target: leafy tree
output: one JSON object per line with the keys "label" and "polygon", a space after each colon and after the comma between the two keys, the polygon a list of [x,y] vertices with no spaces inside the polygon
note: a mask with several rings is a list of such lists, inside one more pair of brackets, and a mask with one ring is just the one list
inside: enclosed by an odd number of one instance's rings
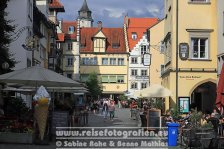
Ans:
{"label": "leafy tree", "polygon": [[0,0],[0,74],[2,74],[7,71],[3,70],[2,65],[5,62],[7,62],[9,65],[8,71],[9,70],[14,67],[16,62],[14,58],[11,56],[13,56],[9,51],[9,45],[12,40],[11,37],[10,33],[14,32],[15,26],[9,24],[13,21],[6,19],[7,13],[5,10],[7,8],[7,4],[9,0]]}
{"label": "leafy tree", "polygon": [[91,92],[91,96],[95,99],[98,99],[98,96],[102,94],[101,86],[99,85],[100,81],[99,83],[98,78],[96,72],[91,72],[93,73],[90,73],[87,82],[86,80],[87,89],[88,87],[90,94]]}

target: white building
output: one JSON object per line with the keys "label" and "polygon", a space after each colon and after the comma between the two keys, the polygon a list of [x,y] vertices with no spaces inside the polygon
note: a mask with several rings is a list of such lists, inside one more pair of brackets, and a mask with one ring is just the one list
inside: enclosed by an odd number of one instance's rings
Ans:
{"label": "white building", "polygon": [[93,23],[93,20],[91,14],[92,13],[88,7],[86,0],[84,0],[83,4],[81,8],[78,12],[79,15],[76,21],[66,21],[64,20],[60,21],[59,25],[61,29],[61,32],[59,28],[58,30],[58,34],[59,38],[58,43],[59,47],[63,49],[63,65],[62,63],[63,74],[69,78],[80,81],[80,43],[79,45],[80,39],[80,28],[88,27],[92,27]]}
{"label": "white building", "polygon": [[33,34],[33,0],[11,0],[8,2],[8,6],[6,10],[8,13],[7,19],[12,20],[13,20],[12,25],[16,25],[15,32],[17,33],[12,35],[15,41],[14,41],[11,43],[9,48],[11,53],[13,54],[13,56],[18,63],[16,64],[14,69],[16,70],[32,66],[32,52],[30,51],[28,51],[22,47],[23,43],[25,45],[28,38],[29,36],[30,38]]}
{"label": "white building", "polygon": [[129,49],[129,53],[128,80],[128,88],[127,93],[131,95],[135,91],[143,89],[149,86],[150,82],[149,81],[149,66],[145,66],[143,63],[143,55],[146,53],[150,53],[149,50],[149,43],[147,39],[147,35],[146,30],[153,25],[158,22],[158,18],[129,18],[126,16],[125,18],[124,29],[127,35],[126,38],[126,45],[129,45],[125,48]]}

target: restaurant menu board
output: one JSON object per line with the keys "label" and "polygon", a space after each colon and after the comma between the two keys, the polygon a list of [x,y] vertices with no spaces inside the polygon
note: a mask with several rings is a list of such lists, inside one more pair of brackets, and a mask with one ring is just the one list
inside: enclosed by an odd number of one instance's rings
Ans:
{"label": "restaurant menu board", "polygon": [[51,130],[52,134],[55,134],[56,132],[56,127],[68,127],[69,113],[66,111],[54,111],[52,114],[52,125]]}
{"label": "restaurant menu board", "polygon": [[188,113],[189,111],[189,109],[190,97],[179,97],[179,108],[181,113]]}
{"label": "restaurant menu board", "polygon": [[160,127],[160,122],[161,114],[161,110],[148,110],[148,116],[147,123],[147,127]]}

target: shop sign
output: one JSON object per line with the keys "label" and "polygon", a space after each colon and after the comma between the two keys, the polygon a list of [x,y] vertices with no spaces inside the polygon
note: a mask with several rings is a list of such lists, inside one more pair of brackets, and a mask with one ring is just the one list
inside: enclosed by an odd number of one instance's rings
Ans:
{"label": "shop sign", "polygon": [[201,78],[201,76],[179,76],[180,79],[191,79],[192,80]]}
{"label": "shop sign", "polygon": [[150,66],[151,64],[151,54],[147,53],[146,52],[143,56],[143,65],[146,66]]}
{"label": "shop sign", "polygon": [[180,43],[179,46],[179,55],[181,60],[187,60],[189,56],[189,47],[188,43]]}
{"label": "shop sign", "polygon": [[180,97],[178,98],[179,100],[179,108],[181,113],[188,113],[189,111],[190,97]]}

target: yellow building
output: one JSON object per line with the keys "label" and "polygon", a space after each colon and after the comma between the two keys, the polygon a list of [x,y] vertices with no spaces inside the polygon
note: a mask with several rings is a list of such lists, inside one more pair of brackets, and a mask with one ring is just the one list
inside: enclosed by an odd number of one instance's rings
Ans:
{"label": "yellow building", "polygon": [[[164,55],[165,61],[165,70],[162,76],[162,84],[173,92],[173,95],[166,104],[167,109],[175,103],[177,102],[183,104],[184,108],[188,108],[188,99],[190,102],[190,108],[196,108],[204,112],[213,110],[213,108],[216,96],[217,67],[217,35],[216,0],[211,1],[207,0],[179,0],[177,6],[176,0],[165,0],[165,33],[164,40],[165,51]],[[178,18],[177,20],[176,13],[177,7],[178,5]],[[176,78],[178,78],[177,88],[176,87]],[[176,64],[176,55],[178,55],[178,60]],[[178,23],[178,33],[176,31]],[[178,53],[177,52],[177,46],[178,48]]]}
{"label": "yellow building", "polygon": [[159,22],[148,29],[149,41],[150,46],[148,47],[151,49],[149,49],[151,56],[150,74],[150,84],[161,84],[162,82],[162,80],[161,75],[164,70],[164,57],[163,52],[164,48],[163,47],[162,40],[164,36],[164,20],[165,19],[159,21]]}
{"label": "yellow building", "polygon": [[127,77],[128,65],[127,61],[128,57],[128,52],[126,51],[123,28],[106,28],[102,27],[102,22],[98,22],[98,27],[84,28],[80,28],[80,58],[81,56],[80,71],[81,81],[85,82],[91,72],[96,72],[99,78],[102,87],[103,93],[102,97],[105,97],[117,99],[118,96],[124,93],[127,89]]}

